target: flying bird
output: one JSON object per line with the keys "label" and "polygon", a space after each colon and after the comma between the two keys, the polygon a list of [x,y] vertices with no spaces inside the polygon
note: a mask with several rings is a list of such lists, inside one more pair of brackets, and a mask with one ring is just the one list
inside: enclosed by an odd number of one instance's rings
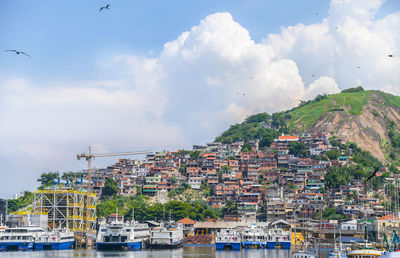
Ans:
{"label": "flying bird", "polygon": [[393,57],[393,55],[391,54],[389,54],[388,57]]}
{"label": "flying bird", "polygon": [[357,68],[360,68],[360,66],[357,66]]}
{"label": "flying bird", "polygon": [[319,15],[319,13],[317,12],[314,14]]}
{"label": "flying bird", "polygon": [[315,77],[315,75],[313,74],[310,75],[313,77]]}
{"label": "flying bird", "polygon": [[368,177],[365,181],[366,182],[367,182],[371,179],[376,176],[376,175],[379,170],[379,168],[376,168],[373,174]]}
{"label": "flying bird", "polygon": [[99,12],[100,12],[104,9],[110,10],[109,9],[109,7],[112,5],[108,4],[106,6],[102,7],[101,7]]}
{"label": "flying bird", "polygon": [[29,55],[22,51],[12,50],[4,50],[7,52],[15,52],[17,55],[22,54],[27,56],[30,57]]}

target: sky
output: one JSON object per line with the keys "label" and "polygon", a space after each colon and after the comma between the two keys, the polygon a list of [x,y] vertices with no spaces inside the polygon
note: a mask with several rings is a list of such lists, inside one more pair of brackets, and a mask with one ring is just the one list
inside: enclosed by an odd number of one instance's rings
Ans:
{"label": "sky", "polygon": [[[260,112],[276,112],[296,106],[300,100],[310,99],[319,94],[336,93],[343,89],[360,85],[367,89],[376,89],[400,95],[400,0],[317,0],[295,1],[284,0],[158,1],[94,1],[62,0],[56,1],[0,0],[0,124],[0,197],[9,198],[15,193],[32,189],[39,184],[36,180],[42,172],[80,170],[87,167],[85,161],[76,161],[76,154],[84,152],[92,145],[95,153],[146,150],[159,151],[164,150],[191,149],[193,144],[204,144],[211,141],[232,124],[242,122],[247,116]],[[94,166],[102,168],[118,159],[98,159],[94,160]],[[26,52],[30,57],[7,51],[12,49]],[[109,10],[98,11],[107,4],[111,5]]]}

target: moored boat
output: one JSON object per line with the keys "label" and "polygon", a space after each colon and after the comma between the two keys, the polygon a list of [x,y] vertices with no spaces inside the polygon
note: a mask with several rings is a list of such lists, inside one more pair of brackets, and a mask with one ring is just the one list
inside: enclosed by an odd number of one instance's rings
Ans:
{"label": "moored boat", "polygon": [[267,241],[267,248],[270,249],[278,248],[290,250],[291,246],[291,237],[290,239],[291,232],[289,231],[285,231],[282,229],[277,228],[273,228],[268,230]]}
{"label": "moored boat", "polygon": [[123,222],[118,220],[118,214],[116,220],[109,223],[102,221],[100,225],[96,239],[96,245],[98,250],[139,250],[143,248],[145,244],[148,240],[150,236],[149,228],[147,224],[143,223],[139,223],[133,219],[129,222]]}
{"label": "moored boat", "polygon": [[241,237],[239,233],[234,229],[222,229],[221,231],[217,233],[215,243],[217,251],[218,250],[230,249],[235,250],[240,250],[241,248]]}
{"label": "moored boat", "polygon": [[35,226],[25,226],[23,227],[8,228],[1,232],[0,233],[0,250],[34,250],[34,245],[36,241],[45,231],[45,230],[39,227]]}
{"label": "moored boat", "polygon": [[347,253],[347,257],[352,258],[376,258],[381,256],[382,255],[382,251],[375,249],[354,249],[356,250],[352,250]]}
{"label": "moored boat", "polygon": [[172,221],[168,223],[162,223],[161,222],[160,227],[152,229],[150,232],[150,247],[153,248],[177,248],[182,246],[183,242],[183,227],[181,223],[173,222]]}
{"label": "moored boat", "polygon": [[266,239],[264,230],[260,227],[255,224],[253,224],[248,227],[242,232],[242,247],[245,248],[254,248],[256,249],[261,248],[265,248],[266,246]]}
{"label": "moored boat", "polygon": [[68,229],[64,229],[62,230],[58,230],[46,232],[40,235],[36,240],[34,245],[34,249],[37,250],[64,250],[71,249],[73,248],[74,240],[74,233],[69,231]]}

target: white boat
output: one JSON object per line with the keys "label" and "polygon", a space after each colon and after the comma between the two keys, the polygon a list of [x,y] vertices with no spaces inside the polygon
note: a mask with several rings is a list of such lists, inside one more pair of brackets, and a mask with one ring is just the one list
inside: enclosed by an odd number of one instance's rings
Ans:
{"label": "white boat", "polygon": [[292,258],[317,258],[317,256],[315,252],[309,251],[294,251],[296,252],[292,252]]}
{"label": "white boat", "polygon": [[96,239],[96,245],[98,250],[139,250],[143,248],[145,244],[149,239],[150,235],[148,224],[143,223],[139,223],[133,219],[129,222],[123,222],[118,220],[118,214],[116,220],[109,223],[102,221],[100,225]]}
{"label": "white boat", "polygon": [[221,231],[217,233],[215,243],[217,251],[218,250],[223,250],[227,248],[229,249],[236,250],[240,250],[241,248],[241,238],[240,233],[235,230],[236,229],[222,229]]}
{"label": "white boat", "polygon": [[352,250],[347,253],[347,257],[352,258],[377,258],[381,256],[382,255],[382,251],[375,249],[355,249],[357,250]]}
{"label": "white boat", "polygon": [[0,250],[25,250],[34,249],[34,245],[36,241],[40,236],[46,232],[45,230],[39,227],[35,226],[26,226],[22,227],[8,228],[1,232],[0,233]]}
{"label": "white boat", "polygon": [[[294,258],[317,258],[317,254],[316,254],[315,250],[309,250],[308,246],[309,242],[307,241],[303,242],[302,241],[302,245],[300,249],[301,250],[296,250],[291,253],[291,257]],[[295,247],[297,247],[296,245]]]}
{"label": "white boat", "polygon": [[155,248],[174,248],[182,246],[183,240],[183,226],[181,223],[173,222],[172,221],[168,223],[162,223],[161,222],[160,227],[152,229],[150,232],[150,247]]}
{"label": "white boat", "polygon": [[270,249],[280,248],[290,250],[291,248],[291,236],[290,238],[291,232],[289,231],[284,231],[283,229],[277,228],[273,228],[268,230],[267,241],[267,248]]}
{"label": "white boat", "polygon": [[35,242],[34,246],[35,250],[63,250],[72,249],[75,240],[74,237],[74,233],[70,231],[67,229],[63,229],[61,230],[57,230],[53,231],[45,232],[38,237]]}
{"label": "white boat", "polygon": [[393,251],[383,251],[381,256],[378,257],[380,258],[400,258],[400,250],[395,250]]}
{"label": "white boat", "polygon": [[242,232],[242,247],[245,248],[265,248],[266,246],[266,235],[263,229],[255,224],[253,224],[248,227]]}
{"label": "white boat", "polygon": [[400,258],[400,239],[395,230],[394,229],[390,243],[389,242],[386,235],[384,237],[386,238],[384,238],[387,245],[387,250],[383,252],[380,258]]}

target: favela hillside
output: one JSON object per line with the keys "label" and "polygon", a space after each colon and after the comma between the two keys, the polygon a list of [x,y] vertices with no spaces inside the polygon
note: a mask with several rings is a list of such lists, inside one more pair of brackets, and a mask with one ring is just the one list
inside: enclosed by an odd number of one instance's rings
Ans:
{"label": "favela hillside", "polygon": [[[231,126],[212,142],[201,145],[194,145],[191,150],[173,150],[146,154],[143,160],[122,157],[105,168],[90,168],[90,178],[87,170],[75,172],[47,172],[38,176],[39,188],[33,193],[25,190],[18,198],[8,200],[7,222],[10,226],[28,215],[46,214],[48,228],[65,227],[74,232],[85,234],[96,231],[96,220],[118,218],[157,225],[163,221],[171,220],[183,223],[184,243],[197,243],[214,244],[220,233],[229,228],[235,228],[244,234],[244,229],[254,223],[268,230],[282,229],[289,234],[290,243],[320,239],[323,245],[329,246],[337,229],[347,238],[341,242],[349,246],[364,237],[365,229],[376,243],[383,242],[386,235],[400,225],[399,210],[400,148],[400,98],[380,91],[367,91],[358,86],[332,95],[320,95],[309,101],[303,101],[296,107],[290,110],[273,114],[261,113],[247,117],[243,122]],[[55,197],[66,201],[61,204],[55,202]],[[76,198],[82,198],[80,203],[76,204]],[[82,158],[90,156],[81,153]]]}

